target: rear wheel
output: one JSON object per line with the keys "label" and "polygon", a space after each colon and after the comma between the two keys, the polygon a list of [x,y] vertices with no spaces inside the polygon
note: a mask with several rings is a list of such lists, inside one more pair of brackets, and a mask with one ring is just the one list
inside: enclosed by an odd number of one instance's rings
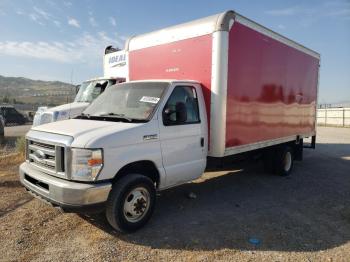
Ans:
{"label": "rear wheel", "polygon": [[286,176],[287,176],[291,173],[293,165],[294,159],[294,155],[292,147],[288,146],[284,146],[286,147],[281,148],[279,155],[280,156],[276,158],[277,162],[276,163],[276,171],[277,175]]}
{"label": "rear wheel", "polygon": [[266,172],[275,174],[283,176],[287,176],[291,173],[293,165],[294,159],[294,154],[293,149],[291,146],[287,145],[282,145],[284,146],[274,147],[268,150],[264,153],[263,158],[264,168]]}
{"label": "rear wheel", "polygon": [[154,184],[151,179],[143,175],[137,174],[129,174],[120,179],[114,184],[107,203],[106,214],[107,219],[112,227],[121,232],[130,232],[135,231],[145,225],[152,215],[154,208],[156,196],[156,192]]}

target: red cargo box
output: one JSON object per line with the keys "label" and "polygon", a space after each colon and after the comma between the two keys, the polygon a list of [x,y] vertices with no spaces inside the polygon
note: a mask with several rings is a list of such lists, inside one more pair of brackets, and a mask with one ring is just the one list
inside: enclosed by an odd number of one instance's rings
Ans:
{"label": "red cargo box", "polygon": [[232,11],[227,12],[131,38],[126,45],[126,49],[129,53],[129,80],[163,79],[194,80],[202,84],[208,115],[209,131],[209,156],[220,157],[265,147],[315,135],[317,93],[320,55],[319,54]]}

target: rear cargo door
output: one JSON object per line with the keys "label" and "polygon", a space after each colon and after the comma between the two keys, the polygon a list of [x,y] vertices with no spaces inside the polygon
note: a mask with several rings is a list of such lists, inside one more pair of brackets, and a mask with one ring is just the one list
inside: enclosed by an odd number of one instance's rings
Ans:
{"label": "rear cargo door", "polygon": [[169,186],[178,184],[195,179],[203,173],[206,163],[205,135],[202,129],[199,109],[197,92],[195,87],[190,85],[179,85],[174,87],[167,101],[160,112],[159,119],[160,137],[163,163],[166,173],[166,185]]}

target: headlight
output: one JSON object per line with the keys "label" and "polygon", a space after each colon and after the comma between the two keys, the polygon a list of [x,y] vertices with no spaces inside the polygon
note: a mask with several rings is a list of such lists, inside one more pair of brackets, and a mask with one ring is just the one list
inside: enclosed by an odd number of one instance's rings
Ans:
{"label": "headlight", "polygon": [[94,181],[97,177],[101,170],[103,166],[103,156],[102,149],[86,149],[72,148],[72,161],[71,176],[72,180],[89,181]]}

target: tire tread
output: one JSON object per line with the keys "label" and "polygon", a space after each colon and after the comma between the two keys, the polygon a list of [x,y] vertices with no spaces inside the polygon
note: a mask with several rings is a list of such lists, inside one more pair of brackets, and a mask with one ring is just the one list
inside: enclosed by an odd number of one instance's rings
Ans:
{"label": "tire tread", "polygon": [[[150,218],[153,212],[155,201],[155,188],[152,180],[145,175],[137,174],[128,174],[116,181],[113,186],[110,194],[107,201],[106,208],[106,217],[111,226],[115,229],[121,232],[131,232],[136,230],[144,225]],[[145,217],[140,221],[131,226],[126,222],[119,216],[119,209],[120,201],[123,201],[123,196],[129,187],[134,184],[136,185],[140,184],[144,184],[148,186],[152,192],[150,192],[151,201],[151,205],[149,210]]]}

